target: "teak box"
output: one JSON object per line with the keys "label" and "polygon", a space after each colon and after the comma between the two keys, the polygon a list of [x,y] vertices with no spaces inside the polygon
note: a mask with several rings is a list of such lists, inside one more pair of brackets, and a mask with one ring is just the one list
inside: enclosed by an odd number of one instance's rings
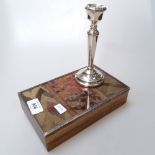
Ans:
{"label": "teak box", "polygon": [[[19,96],[21,103],[22,108],[29,119],[44,145],[45,145],[48,151],[52,149],[69,138],[85,128],[93,123],[110,112],[117,108],[126,102],[129,89],[130,88],[109,74],[104,71],[100,69],[103,73],[105,77],[105,81],[101,86],[93,88],[85,88],[80,85],[75,81],[74,77],[75,71],[70,73],[47,82],[41,84],[26,90],[19,92]],[[43,111],[33,115],[29,108],[27,102],[37,98],[38,99],[43,109]],[[56,109],[55,105],[57,105],[61,103],[62,109]]]}

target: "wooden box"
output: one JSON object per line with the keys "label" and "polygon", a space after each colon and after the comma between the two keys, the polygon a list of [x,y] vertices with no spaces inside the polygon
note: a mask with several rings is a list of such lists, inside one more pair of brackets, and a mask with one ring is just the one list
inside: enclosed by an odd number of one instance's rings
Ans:
{"label": "wooden box", "polygon": [[[104,71],[100,69],[105,76],[105,81],[101,86],[93,88],[85,88],[81,86],[75,81],[74,77],[75,71],[65,75],[44,83],[40,84],[36,86],[23,91],[19,92],[19,96],[21,103],[22,108],[29,119],[44,145],[45,145],[48,151],[52,149],[69,138],[85,128],[93,123],[110,112],[117,108],[126,102],[129,89],[130,88],[109,74]],[[40,102],[42,110],[36,114],[33,113],[28,105],[29,102],[33,101],[33,99],[37,99]]]}

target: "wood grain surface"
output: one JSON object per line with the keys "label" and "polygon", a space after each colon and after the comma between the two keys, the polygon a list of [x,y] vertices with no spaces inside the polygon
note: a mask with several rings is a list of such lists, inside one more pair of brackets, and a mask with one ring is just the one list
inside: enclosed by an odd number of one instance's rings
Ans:
{"label": "wood grain surface", "polygon": [[[69,138],[88,126],[126,102],[127,97],[129,89],[130,88],[109,74],[105,72],[100,69],[105,76],[104,82],[101,86],[93,88],[85,88],[81,86],[75,81],[74,76],[75,72],[73,72],[57,78],[36,86],[23,91],[19,93],[19,97],[21,102],[22,107],[40,138],[43,143],[46,147],[48,151],[52,149]],[[37,113],[39,114],[32,115],[27,105],[27,101],[29,101],[36,98],[39,100],[43,108],[43,112]],[[60,104],[65,108],[66,108],[66,112],[61,114],[56,110],[55,105]]]}

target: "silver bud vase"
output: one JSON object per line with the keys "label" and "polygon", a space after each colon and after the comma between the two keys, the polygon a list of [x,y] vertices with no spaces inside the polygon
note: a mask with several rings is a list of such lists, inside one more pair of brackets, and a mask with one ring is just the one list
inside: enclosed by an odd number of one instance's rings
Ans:
{"label": "silver bud vase", "polygon": [[96,4],[88,4],[85,8],[87,12],[88,18],[91,22],[90,28],[88,32],[87,31],[88,37],[88,66],[80,70],[75,74],[75,78],[77,82],[85,87],[93,87],[98,86],[103,83],[104,79],[104,77],[102,73],[93,65],[96,49],[97,42],[99,34],[99,32],[97,29],[97,22],[101,20],[103,15],[103,13],[106,9],[107,8],[102,5],[97,6]]}

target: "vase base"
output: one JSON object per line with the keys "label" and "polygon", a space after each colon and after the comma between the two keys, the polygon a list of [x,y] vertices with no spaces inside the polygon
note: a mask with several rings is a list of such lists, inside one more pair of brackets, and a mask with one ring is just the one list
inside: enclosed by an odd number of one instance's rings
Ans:
{"label": "vase base", "polygon": [[81,85],[85,87],[95,87],[101,85],[104,81],[104,76],[100,70],[94,67],[91,69],[90,69],[87,67],[81,69],[75,74],[75,78],[77,82]]}

